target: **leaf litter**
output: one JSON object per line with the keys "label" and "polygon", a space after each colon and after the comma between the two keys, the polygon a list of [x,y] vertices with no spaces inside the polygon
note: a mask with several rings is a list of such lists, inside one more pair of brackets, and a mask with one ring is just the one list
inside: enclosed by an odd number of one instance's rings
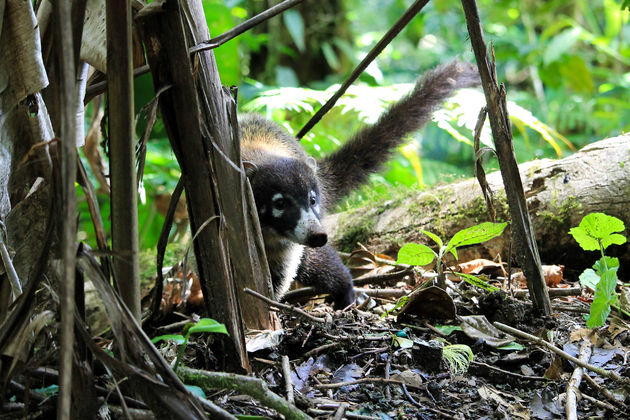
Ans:
{"label": "leaf litter", "polygon": [[[447,276],[446,291],[430,285],[435,276],[430,272],[393,264],[393,259],[371,253],[364,247],[354,252],[347,263],[356,277],[375,279],[375,285],[363,281],[364,289],[396,288],[406,296],[402,305],[397,297],[360,296],[358,307],[335,311],[319,296],[301,305],[301,309],[329,321],[323,324],[313,323],[290,311],[281,311],[282,332],[252,335],[257,343],[249,354],[256,376],[263,378],[274,392],[284,396],[288,379],[293,389],[296,406],[314,418],[327,418],[342,413],[340,418],[375,419],[447,418],[484,419],[500,418],[533,419],[566,417],[567,382],[576,365],[547,349],[506,333],[494,327],[493,322],[505,323],[551,342],[575,356],[581,344],[587,342],[594,348],[589,363],[626,377],[630,375],[627,360],[630,350],[629,323],[616,316],[611,316],[609,327],[593,330],[585,327],[584,315],[589,309],[583,304],[592,298],[593,290],[581,289],[574,295],[554,295],[553,289],[576,289],[579,279],[566,280],[561,266],[547,266],[544,271],[553,298],[554,312],[549,318],[536,316],[523,288],[524,282],[517,270],[506,280],[506,265],[482,259],[461,264],[451,270],[485,275],[488,283],[499,288],[500,292],[487,292],[453,276]],[[582,381],[576,412],[578,418],[597,417],[626,418],[630,415],[628,386],[588,371],[589,381]],[[230,412],[274,418],[282,417],[249,398],[240,397],[236,392],[218,391],[212,400]],[[288,356],[290,368],[287,379],[281,367],[281,356]],[[184,363],[193,367],[197,361],[194,356]]]}

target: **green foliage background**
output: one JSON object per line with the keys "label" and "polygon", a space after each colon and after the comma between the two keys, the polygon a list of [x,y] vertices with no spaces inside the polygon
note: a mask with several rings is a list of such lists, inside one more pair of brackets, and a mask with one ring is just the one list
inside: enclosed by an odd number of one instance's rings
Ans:
{"label": "green foliage background", "polygon": [[[630,130],[630,30],[627,10],[622,9],[621,0],[567,1],[477,0],[487,41],[494,44],[499,80],[505,83],[514,111],[515,150],[519,161],[570,153],[565,139],[578,148],[590,142]],[[296,132],[328,97],[410,4],[411,0],[342,0],[326,4],[308,15],[304,8],[317,6],[307,1],[302,6],[217,48],[215,52],[223,84],[239,86],[239,105],[242,111],[261,112],[275,119],[292,132]],[[322,156],[337,148],[363,123],[373,121],[388,103],[401,96],[421,73],[452,58],[474,61],[459,0],[431,1],[370,67],[351,90],[302,142],[306,149],[315,156]],[[472,96],[464,96],[451,103],[435,122],[410,138],[410,144],[389,164],[384,174],[373,176],[370,184],[345,205],[355,205],[367,199],[409,187],[416,188],[473,174],[473,154],[470,145],[471,132],[480,106]],[[162,221],[152,205],[155,195],[172,190],[179,172],[163,128],[158,121],[149,141],[144,181],[145,199],[140,207],[141,247],[147,249],[155,247]],[[267,7],[263,0],[202,0],[211,32],[215,37]],[[136,79],[135,98],[137,112],[154,97],[150,75]],[[324,64],[318,69],[319,79],[295,64],[316,57]],[[86,215],[81,221],[83,236],[92,237]],[[102,197],[103,213],[107,218],[107,197]],[[137,133],[141,133],[144,127],[140,116]]]}

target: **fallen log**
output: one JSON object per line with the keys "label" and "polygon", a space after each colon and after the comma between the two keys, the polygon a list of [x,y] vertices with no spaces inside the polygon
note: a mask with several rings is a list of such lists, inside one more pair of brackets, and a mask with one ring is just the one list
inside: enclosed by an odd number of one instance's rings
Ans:
{"label": "fallen log", "polygon": [[[583,216],[591,212],[602,212],[619,218],[630,228],[630,135],[624,135],[592,143],[571,156],[557,160],[545,159],[528,162],[519,166],[541,258],[543,263],[564,264],[572,268],[581,269],[591,265],[599,257],[599,253],[582,251],[568,232],[571,227],[578,225]],[[432,246],[436,245],[421,230],[428,230],[447,240],[458,230],[489,220],[487,207],[476,179],[469,179],[422,192],[410,192],[405,197],[374,203],[369,206],[331,215],[325,218],[332,244],[339,250],[349,251],[361,243],[373,251],[394,256],[402,245],[409,242],[423,243]],[[470,249],[462,249],[459,260],[475,257],[495,258],[499,253],[505,262],[510,251],[511,234],[507,231],[502,236]],[[493,202],[497,213],[497,221],[508,221],[507,204],[500,173],[495,171],[486,177],[494,196]],[[630,243],[620,246],[611,246],[606,254],[619,257],[622,267],[630,262]]]}

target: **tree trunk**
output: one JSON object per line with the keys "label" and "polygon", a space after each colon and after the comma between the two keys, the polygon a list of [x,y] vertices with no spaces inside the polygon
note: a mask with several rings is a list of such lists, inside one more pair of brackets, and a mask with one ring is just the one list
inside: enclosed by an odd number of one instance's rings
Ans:
{"label": "tree trunk", "polygon": [[[568,232],[571,227],[578,225],[584,215],[593,212],[603,212],[621,219],[630,227],[630,164],[630,134],[592,143],[571,156],[558,160],[545,159],[525,163],[519,166],[542,262],[564,264],[572,268],[581,269],[592,264],[599,257],[598,253],[582,251]],[[388,253],[395,257],[398,249],[408,241],[434,245],[420,229],[428,230],[447,240],[458,230],[489,220],[488,211],[479,186],[474,178],[421,192],[412,192],[401,199],[388,200],[361,208],[329,216],[326,221],[333,244],[340,250],[351,250],[359,242],[378,252]],[[460,260],[480,256],[493,258],[499,253],[506,261],[510,248],[510,235],[505,233],[501,237],[459,252]],[[494,195],[494,203],[498,221],[508,220],[507,205],[500,174],[496,172],[486,176]],[[618,256],[622,265],[630,263],[630,243],[620,246],[613,246],[607,250],[607,255]]]}

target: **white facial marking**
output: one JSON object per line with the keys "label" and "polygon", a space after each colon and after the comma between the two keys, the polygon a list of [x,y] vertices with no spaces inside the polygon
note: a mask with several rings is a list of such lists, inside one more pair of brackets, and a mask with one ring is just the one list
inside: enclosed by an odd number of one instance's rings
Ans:
{"label": "white facial marking", "polygon": [[272,198],[272,205],[273,207],[272,212],[272,216],[275,218],[281,218],[284,212],[284,209],[279,209],[275,208],[274,203],[280,200],[284,200],[284,196],[280,193],[276,193]]}

